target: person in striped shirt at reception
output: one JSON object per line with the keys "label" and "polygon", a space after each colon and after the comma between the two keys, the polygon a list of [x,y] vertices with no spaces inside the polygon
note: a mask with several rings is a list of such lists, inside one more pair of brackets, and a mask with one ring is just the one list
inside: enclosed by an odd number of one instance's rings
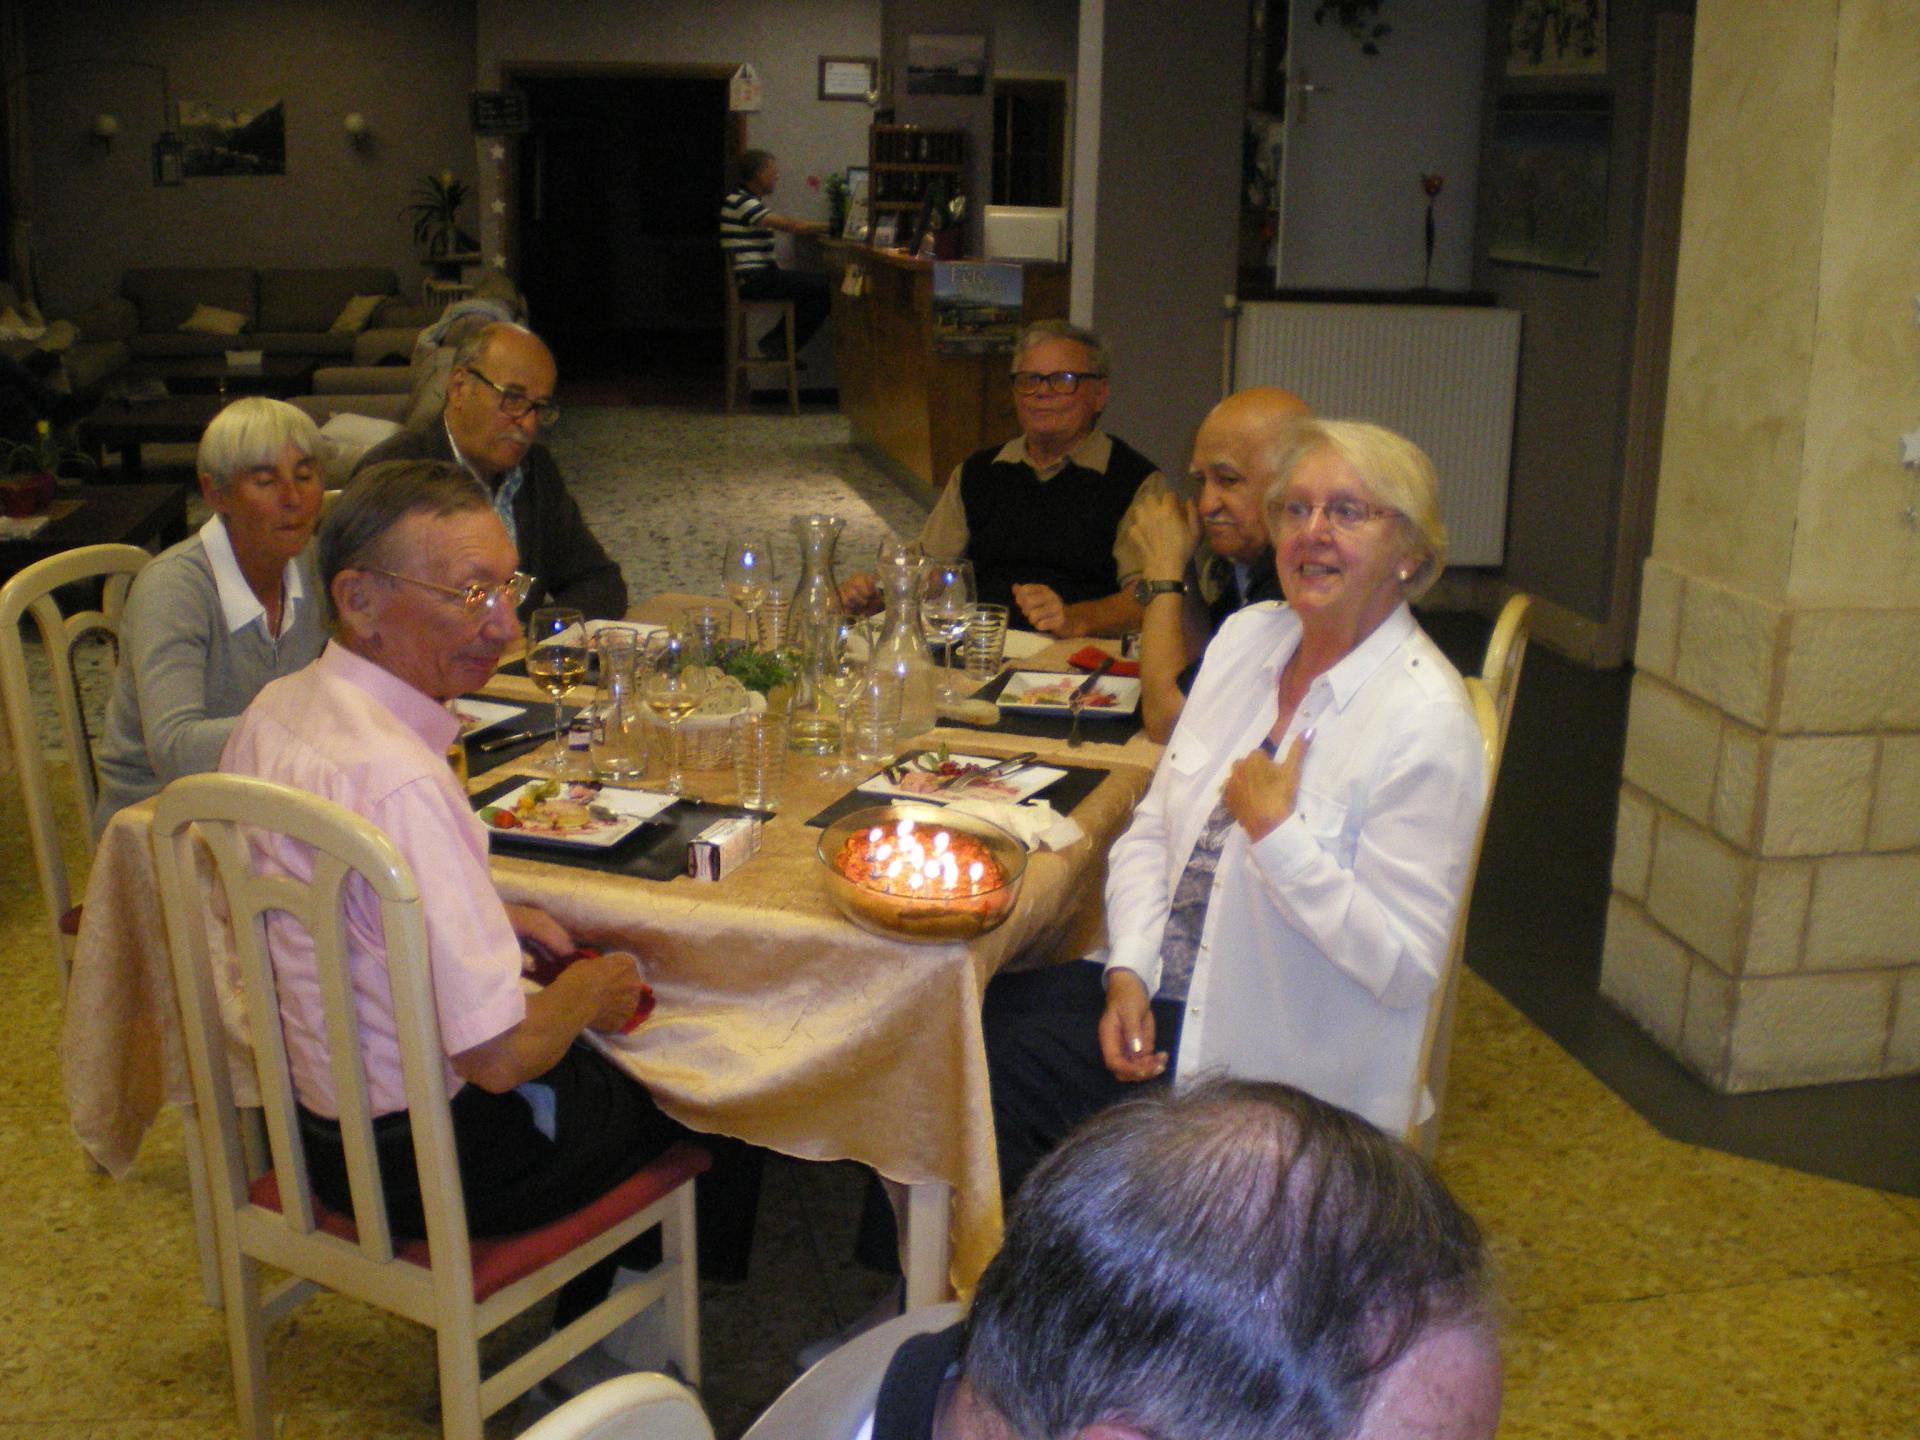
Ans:
{"label": "person in striped shirt at reception", "polygon": [[[750,149],[741,153],[736,168],[738,184],[727,196],[719,212],[722,250],[732,257],[739,296],[746,300],[791,300],[795,303],[794,344],[800,351],[824,323],[830,311],[830,291],[825,275],[782,268],[775,262],[774,230],[799,235],[824,235],[829,229],[824,222],[799,219],[774,212],[765,202],[776,188],[779,173],[776,156],[764,150]],[[777,324],[760,342],[761,353],[772,359],[786,359],[784,330]]]}

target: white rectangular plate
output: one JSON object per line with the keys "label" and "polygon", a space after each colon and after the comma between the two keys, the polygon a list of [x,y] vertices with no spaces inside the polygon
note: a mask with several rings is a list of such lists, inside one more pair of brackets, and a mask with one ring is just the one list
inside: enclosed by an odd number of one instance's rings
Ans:
{"label": "white rectangular plate", "polygon": [[[1064,770],[1036,763],[991,780],[978,782],[956,790],[937,790],[939,778],[931,772],[919,769],[909,762],[908,772],[898,784],[889,780],[884,772],[875,775],[856,786],[860,792],[886,796],[900,796],[936,801],[963,797],[1008,802],[1024,801],[1066,774]],[[997,763],[1002,757],[950,753],[950,759],[963,765],[984,767]]]}
{"label": "white rectangular plate", "polygon": [[[1069,713],[1068,697],[1088,677],[1075,673],[1017,671],[1010,677],[999,699],[1000,708],[1020,713],[1062,715]],[[1138,706],[1141,687],[1140,678],[1108,675],[1099,678],[1080,714],[1086,720],[1121,718],[1131,716]]]}
{"label": "white rectangular plate", "polygon": [[[544,804],[560,801],[592,806],[609,814],[594,816],[585,826],[562,828],[543,823],[541,810],[510,828],[489,824],[490,834],[504,835],[514,839],[571,848],[606,849],[618,844],[656,815],[676,802],[673,795],[576,781],[562,782],[557,794]],[[512,811],[526,792],[549,782],[531,780],[496,798],[480,811],[484,823],[490,810]]]}
{"label": "white rectangular plate", "polygon": [[452,709],[462,722],[462,737],[470,737],[507,721],[521,718],[529,713],[526,706],[499,702],[470,696],[462,696],[453,703]]}

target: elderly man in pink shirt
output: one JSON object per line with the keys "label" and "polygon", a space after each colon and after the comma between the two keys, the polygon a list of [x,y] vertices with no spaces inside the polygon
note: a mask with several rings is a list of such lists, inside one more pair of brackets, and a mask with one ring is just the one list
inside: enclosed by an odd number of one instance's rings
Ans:
{"label": "elderly man in pink shirt", "polygon": [[[420,889],[470,1229],[477,1235],[512,1233],[556,1220],[617,1184],[683,1134],[638,1084],[577,1039],[585,1029],[615,1030],[632,1015],[642,991],[635,957],[618,953],[578,959],[547,987],[528,996],[520,985],[523,939],[564,955],[576,942],[551,915],[499,901],[489,878],[486,835],[444,757],[459,728],[445,702],[486,682],[518,628],[516,607],[528,587],[513,544],[483,491],[458,467],[433,461],[396,461],[364,471],[330,511],[319,537],[319,571],[334,611],[334,635],[317,661],[265,687],[239,719],[225,747],[220,769],[276,781],[338,802],[376,824],[406,856]],[[351,964],[388,1206],[397,1232],[425,1232],[377,914],[365,890],[348,902]],[[352,1210],[309,936],[280,915],[269,930],[314,1188],[336,1210]],[[558,1324],[598,1302],[614,1277],[611,1261],[580,1277],[563,1293]],[[311,854],[279,836],[256,841],[264,865],[304,879],[311,871]]]}

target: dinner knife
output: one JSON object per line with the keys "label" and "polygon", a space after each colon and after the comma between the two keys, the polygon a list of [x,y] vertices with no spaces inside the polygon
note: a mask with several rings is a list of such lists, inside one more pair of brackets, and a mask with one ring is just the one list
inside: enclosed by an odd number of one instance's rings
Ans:
{"label": "dinner knife", "polygon": [[961,790],[973,784],[1006,776],[1027,766],[1037,759],[1037,752],[1024,752],[977,770],[964,772],[949,778],[936,788],[941,792],[949,792]]}
{"label": "dinner knife", "polygon": [[1092,692],[1099,682],[1117,663],[1117,657],[1108,654],[1093,672],[1077,687],[1070,693],[1068,702],[1071,707],[1084,702],[1086,696]]}
{"label": "dinner knife", "polygon": [[473,743],[473,748],[480,753],[490,753],[517,745],[545,738],[548,732],[543,729],[528,729],[478,741]]}

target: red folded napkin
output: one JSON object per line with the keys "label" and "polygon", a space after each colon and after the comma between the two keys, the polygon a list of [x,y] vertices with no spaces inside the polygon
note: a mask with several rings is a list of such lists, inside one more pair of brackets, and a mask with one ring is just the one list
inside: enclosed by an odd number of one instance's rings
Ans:
{"label": "red folded napkin", "polygon": [[[1078,669],[1091,672],[1099,667],[1102,662],[1110,658],[1109,653],[1099,646],[1088,644],[1069,657],[1069,663]],[[1140,671],[1138,662],[1133,660],[1115,659],[1108,673],[1119,677],[1137,677]]]}
{"label": "red folded napkin", "polygon": [[[524,973],[543,987],[552,983],[564,969],[576,959],[598,956],[601,952],[589,947],[581,947],[566,955],[556,955],[538,942],[528,937],[520,937],[524,954],[531,963],[524,965]],[[620,1034],[629,1034],[650,1016],[657,1003],[652,987],[642,982],[640,997],[635,1012],[620,1028]]]}

